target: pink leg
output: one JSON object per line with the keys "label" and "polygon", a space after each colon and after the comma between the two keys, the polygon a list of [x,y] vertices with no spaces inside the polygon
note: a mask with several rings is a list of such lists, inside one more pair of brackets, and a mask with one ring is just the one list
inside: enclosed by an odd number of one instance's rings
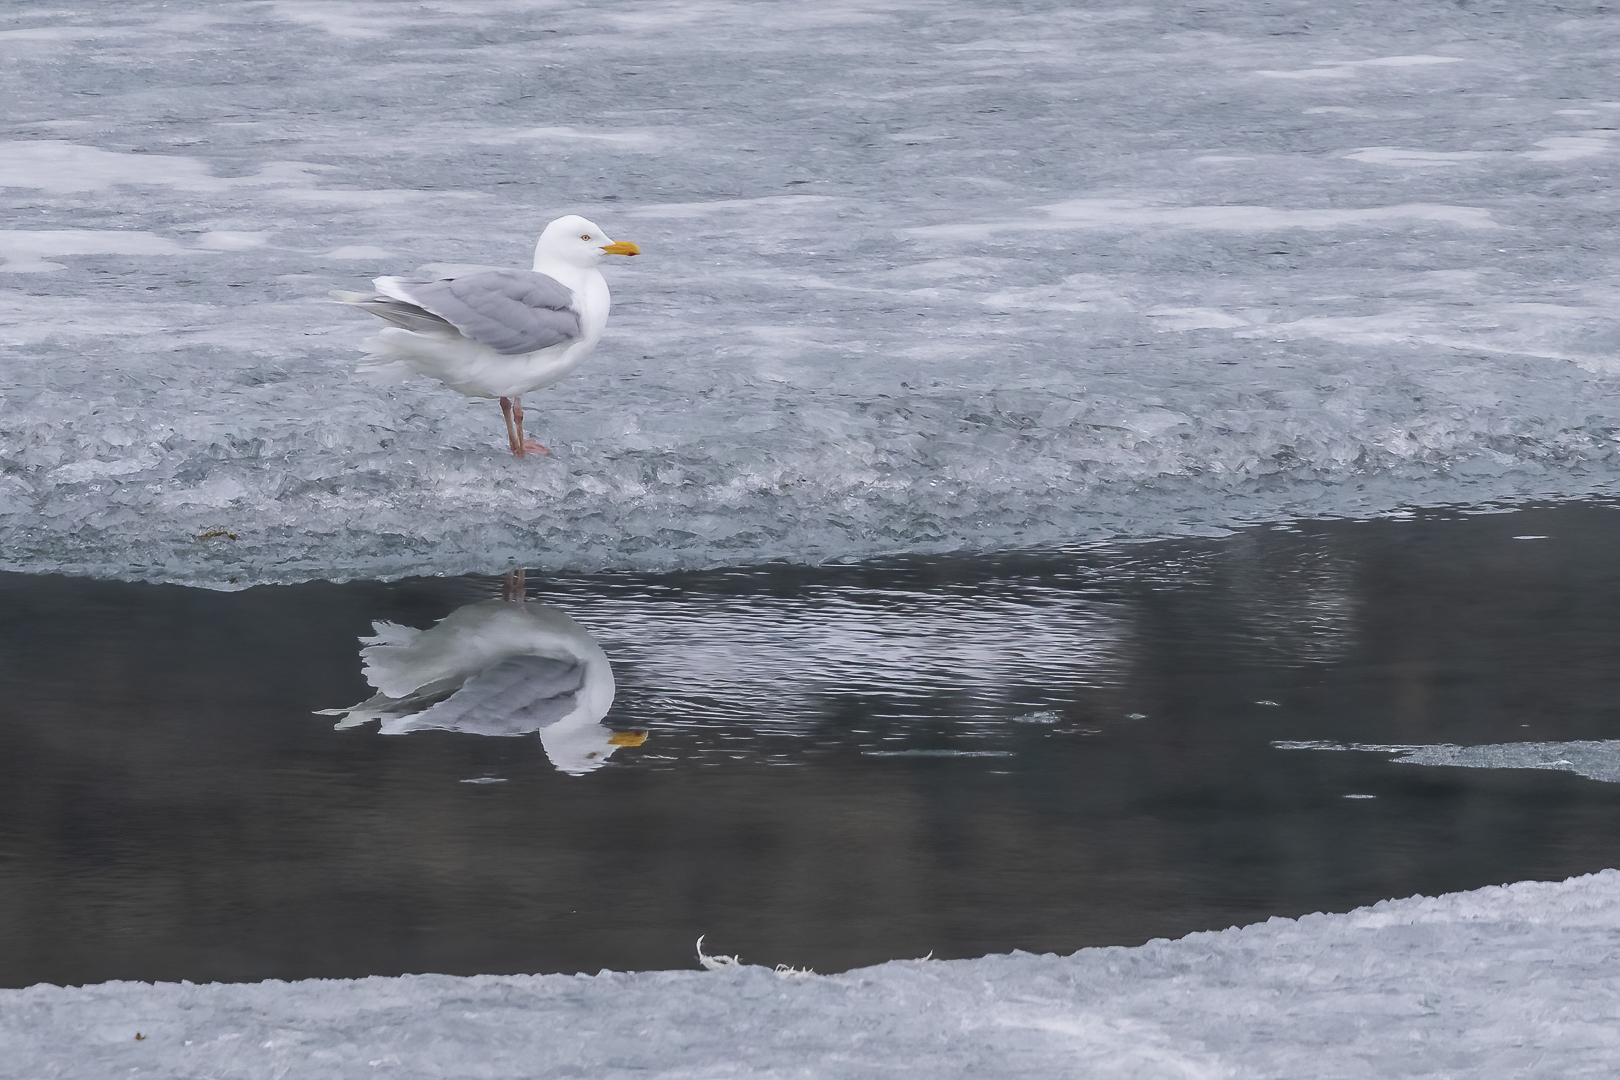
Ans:
{"label": "pink leg", "polygon": [[506,572],[501,591],[501,599],[510,602],[523,602],[526,598],[526,572],[522,569]]}
{"label": "pink leg", "polygon": [[514,396],[511,400],[513,413],[515,418],[516,432],[514,442],[514,453],[521,458],[528,453],[549,453],[548,448],[534,440],[525,438],[523,430],[524,414],[519,397]]}
{"label": "pink leg", "polygon": [[524,456],[519,439],[518,430],[514,425],[514,404],[513,399],[503,397],[499,399],[506,425],[510,449],[514,456],[520,457]]}

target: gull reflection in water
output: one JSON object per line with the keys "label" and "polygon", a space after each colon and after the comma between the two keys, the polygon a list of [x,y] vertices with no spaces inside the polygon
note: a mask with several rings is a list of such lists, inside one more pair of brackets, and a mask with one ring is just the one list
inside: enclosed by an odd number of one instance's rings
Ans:
{"label": "gull reflection in water", "polygon": [[381,720],[380,734],[396,735],[421,730],[445,730],[490,736],[516,736],[538,732],[545,751],[556,769],[577,776],[601,767],[619,747],[641,745],[645,732],[615,732],[601,724],[615,697],[615,682],[607,656],[586,630],[556,608],[526,601],[522,571],[507,575],[500,598],[460,607],[427,631],[383,621],[373,623],[374,636],[362,638],[363,675],[378,693],[351,708],[320,711],[319,715],[342,716],[338,730]]}

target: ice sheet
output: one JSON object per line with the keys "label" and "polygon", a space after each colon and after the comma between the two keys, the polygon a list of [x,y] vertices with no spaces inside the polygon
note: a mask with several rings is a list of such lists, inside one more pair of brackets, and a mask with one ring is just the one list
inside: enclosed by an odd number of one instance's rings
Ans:
{"label": "ice sheet", "polygon": [[[207,985],[122,983],[0,991],[0,1078],[150,1075],[176,1078],[349,1077],[837,1078],[910,1076],[996,1078],[1244,1078],[1593,1077],[1612,1075],[1620,1034],[1614,1022],[1620,975],[1611,957],[1620,925],[1620,870],[1556,883],[1523,883],[1437,897],[1387,901],[1346,914],[1314,915],[1127,947],[1088,949],[1067,957],[1013,953],[962,961],[900,961],[828,977],[711,960],[712,970],[459,978],[429,975],[344,981]],[[713,954],[725,945],[718,927],[705,946]]]}
{"label": "ice sheet", "polygon": [[[311,577],[485,571],[513,561],[543,568],[671,567],[1049,544],[1215,530],[1259,518],[1385,512],[1397,506],[1613,491],[1620,409],[1613,173],[1620,109],[1611,81],[1620,19],[1597,3],[1259,3],[1098,7],[1025,2],[709,3],[172,3],[13,4],[0,37],[0,87],[17,122],[0,135],[0,181],[16,211],[0,245],[0,566],[236,585]],[[611,268],[617,306],[602,346],[581,371],[527,402],[533,433],[557,453],[539,462],[503,460],[499,414],[428,382],[380,389],[353,374],[367,323],[320,298],[429,263],[524,265],[541,224],[572,210],[643,246],[643,258]]]}
{"label": "ice sheet", "polygon": [[1584,777],[1611,783],[1620,783],[1620,740],[1573,740],[1558,742],[1526,742],[1460,746],[1449,744],[1425,745],[1392,745],[1311,741],[1273,743],[1279,749],[1298,749],[1371,752],[1397,754],[1393,763],[1438,766],[1508,769],[1536,769],[1572,772]]}

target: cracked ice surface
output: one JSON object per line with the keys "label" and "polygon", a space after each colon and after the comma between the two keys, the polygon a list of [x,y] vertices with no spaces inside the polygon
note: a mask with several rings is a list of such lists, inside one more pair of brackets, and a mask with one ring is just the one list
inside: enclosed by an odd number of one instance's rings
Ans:
{"label": "cracked ice surface", "polygon": [[[0,87],[16,120],[0,138],[0,182],[17,211],[0,235],[0,566],[219,584],[490,569],[510,559],[545,568],[664,567],[1034,545],[1207,531],[1262,518],[1384,512],[1399,505],[1611,492],[1620,476],[1620,368],[1613,183],[1620,109],[1611,80],[1620,20],[1595,3],[1232,4],[888,3],[200,3],[12,4],[0,29]],[[427,382],[377,388],[352,372],[368,323],[321,298],[432,262],[523,265],[545,220],[582,211],[647,253],[609,268],[618,303],[604,343],[583,369],[528,401],[533,430],[556,454],[536,462],[504,459],[498,412]]]}
{"label": "cracked ice surface", "polygon": [[1620,870],[1555,883],[1522,883],[1436,897],[1386,901],[1345,914],[1310,915],[1127,948],[1088,948],[1068,957],[1019,953],[948,962],[898,961],[829,977],[732,965],[713,970],[458,978],[440,975],[208,985],[123,983],[0,991],[0,1076],[84,1078],[136,1073],[178,1078],[371,1077],[691,1078],[723,1076],[789,1078],[979,1077],[1217,1078],[1599,1077],[1611,1075],[1620,1040],[1613,1018],[1620,980],[1610,959],[1620,924]]}

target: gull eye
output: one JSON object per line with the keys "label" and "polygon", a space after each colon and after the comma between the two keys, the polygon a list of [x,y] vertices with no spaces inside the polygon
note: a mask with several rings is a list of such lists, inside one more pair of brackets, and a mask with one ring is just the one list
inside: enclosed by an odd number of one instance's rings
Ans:
{"label": "gull eye", "polygon": [[585,241],[589,241],[593,238],[588,234],[582,234],[580,238]]}

